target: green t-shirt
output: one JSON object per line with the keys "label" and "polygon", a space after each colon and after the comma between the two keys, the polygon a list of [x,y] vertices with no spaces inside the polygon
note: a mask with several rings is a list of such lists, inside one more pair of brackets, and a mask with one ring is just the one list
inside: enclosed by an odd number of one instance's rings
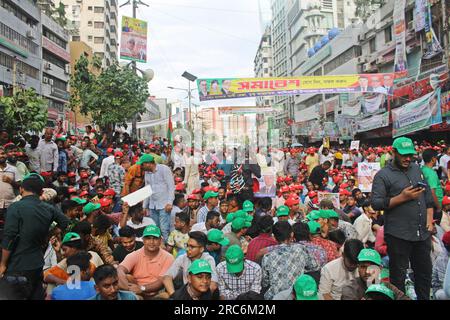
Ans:
{"label": "green t-shirt", "polygon": [[438,199],[439,203],[442,203],[443,197],[443,190],[440,181],[436,172],[436,171],[426,166],[424,166],[421,168],[425,178],[431,189],[435,189],[435,192]]}
{"label": "green t-shirt", "polygon": [[382,154],[380,158],[380,166],[381,168],[385,167],[386,159],[386,154]]}

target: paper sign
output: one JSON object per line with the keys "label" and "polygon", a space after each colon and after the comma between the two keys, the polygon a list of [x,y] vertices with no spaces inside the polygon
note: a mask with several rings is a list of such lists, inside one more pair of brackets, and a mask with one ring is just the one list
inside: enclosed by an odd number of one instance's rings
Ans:
{"label": "paper sign", "polygon": [[275,198],[276,196],[276,175],[275,171],[273,167],[265,167],[267,168],[262,168],[261,173],[261,178],[258,179],[260,190],[253,196],[258,197],[268,197]]}
{"label": "paper sign", "polygon": [[334,193],[318,192],[318,199],[319,203],[324,199],[332,201],[333,204],[336,209],[340,209],[339,193]]}
{"label": "paper sign", "polygon": [[330,138],[328,137],[324,137],[323,140],[323,146],[324,148],[328,148],[329,150],[330,146]]}
{"label": "paper sign", "polygon": [[146,185],[146,186],[126,196],[121,199],[125,204],[126,201],[130,207],[135,205],[141,202],[152,195],[152,190],[150,185]]}
{"label": "paper sign", "polygon": [[358,175],[359,189],[363,192],[371,192],[372,190],[372,186],[373,180],[376,174],[380,169],[380,163],[376,162],[372,162],[374,163],[358,163]]}
{"label": "paper sign", "polygon": [[354,141],[351,141],[350,151],[351,150],[359,150],[360,141],[358,140]]}

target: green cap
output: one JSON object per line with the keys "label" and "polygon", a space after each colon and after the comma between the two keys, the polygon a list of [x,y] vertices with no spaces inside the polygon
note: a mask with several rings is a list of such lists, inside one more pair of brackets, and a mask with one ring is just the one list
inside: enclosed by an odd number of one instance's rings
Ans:
{"label": "green cap", "polygon": [[321,215],[319,210],[314,210],[310,212],[306,217],[309,221],[315,221],[319,219],[320,217],[321,219]]}
{"label": "green cap", "polygon": [[385,295],[390,298],[390,299],[395,300],[395,297],[393,291],[382,284],[374,284],[369,287],[368,288],[365,293],[375,292],[384,294]]}
{"label": "green cap", "polygon": [[338,213],[333,210],[329,209],[327,210],[320,210],[322,211],[326,211],[328,216],[327,219],[334,218],[339,219],[339,217]]}
{"label": "green cap", "polygon": [[79,205],[83,205],[87,203],[87,200],[76,197],[71,199],[69,199],[75,202]]}
{"label": "green cap", "polygon": [[188,269],[188,272],[196,275],[202,273],[207,273],[211,274],[212,272],[212,270],[210,265],[207,260],[201,259],[196,259],[198,260],[194,260]]}
{"label": "green cap", "polygon": [[313,277],[303,274],[297,278],[294,284],[294,288],[296,296],[296,300],[318,300],[318,291],[317,284]]}
{"label": "green cap", "polygon": [[316,234],[320,233],[320,231],[321,227],[319,223],[315,221],[309,221],[307,224],[311,234]]}
{"label": "green cap", "polygon": [[89,202],[83,208],[82,212],[86,215],[87,215],[101,208],[101,205],[99,203],[95,203]]}
{"label": "green cap", "polygon": [[227,246],[228,245],[230,241],[228,238],[224,237],[224,235],[222,231],[217,229],[212,229],[208,231],[207,237],[208,241],[215,243],[217,243],[223,246]]}
{"label": "green cap", "polygon": [[406,137],[399,137],[394,140],[392,147],[397,150],[398,153],[402,155],[415,154],[416,154],[415,148],[413,143],[412,140]]}
{"label": "green cap", "polygon": [[358,261],[361,262],[371,262],[379,266],[381,266],[382,265],[381,258],[380,254],[375,250],[371,249],[362,249],[359,254],[358,257]]}
{"label": "green cap", "polygon": [[247,221],[243,218],[237,217],[239,218],[235,218],[232,222],[232,229],[236,230],[240,230],[244,228],[249,228],[251,225],[251,223]]}
{"label": "green cap", "polygon": [[244,200],[243,207],[243,211],[248,212],[252,212],[254,210],[254,206],[252,202],[248,200],[246,200],[245,202]]}
{"label": "green cap", "polygon": [[79,240],[81,240],[81,238],[79,234],[72,232],[68,232],[64,237],[62,241],[62,245],[63,244],[74,241]]}
{"label": "green cap", "polygon": [[279,217],[284,216],[288,216],[289,214],[290,209],[287,206],[283,205],[279,207],[278,207],[276,212],[276,216]]}
{"label": "green cap", "polygon": [[227,250],[225,256],[226,261],[227,269],[229,273],[238,273],[244,270],[244,254],[242,248],[238,245],[231,245]]}
{"label": "green cap", "polygon": [[41,181],[45,183],[45,181],[43,177],[40,174],[33,172],[31,173],[30,173],[26,175],[23,177],[22,181],[26,181],[25,180],[34,176],[35,177],[39,177]]}
{"label": "green cap", "polygon": [[218,193],[211,191],[207,191],[203,197],[204,200],[206,200],[210,198],[217,197],[218,197]]}
{"label": "green cap", "polygon": [[145,154],[140,157],[139,161],[136,162],[136,164],[141,165],[145,163],[155,162],[154,161],[154,157],[152,155],[148,154]]}
{"label": "green cap", "polygon": [[162,237],[161,236],[161,233],[160,228],[155,225],[149,225],[144,229],[142,237],[152,236],[158,238]]}
{"label": "green cap", "polygon": [[234,220],[235,216],[235,213],[229,213],[226,218],[226,222],[229,223],[230,223]]}
{"label": "green cap", "polygon": [[252,222],[253,220],[253,216],[249,215],[248,213],[243,210],[238,210],[235,214],[234,218],[243,218],[244,220],[248,222]]}

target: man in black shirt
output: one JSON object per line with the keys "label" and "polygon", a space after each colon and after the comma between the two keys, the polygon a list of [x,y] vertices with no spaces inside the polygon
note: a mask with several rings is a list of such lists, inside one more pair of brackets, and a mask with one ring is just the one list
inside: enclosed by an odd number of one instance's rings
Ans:
{"label": "man in black shirt", "polygon": [[384,210],[384,233],[389,259],[389,266],[391,283],[405,293],[405,277],[410,262],[414,272],[415,290],[419,300],[429,300],[430,296],[432,267],[431,256],[431,232],[433,228],[433,209],[434,203],[431,191],[418,165],[411,161],[416,152],[413,144],[410,138],[401,137],[396,139],[393,144],[394,159],[375,175],[372,190],[372,209],[377,210]]}
{"label": "man in black shirt", "polygon": [[331,167],[331,163],[330,161],[326,161],[321,165],[319,165],[314,168],[311,173],[309,177],[309,181],[319,190],[323,190],[324,189],[324,185],[323,180],[327,177],[327,173],[326,171]]}
{"label": "man in black shirt", "polygon": [[175,291],[171,297],[171,299],[176,300],[219,300],[220,295],[218,289],[212,293],[210,289],[211,279],[211,275],[212,271],[211,267],[207,261],[203,259],[197,259],[190,265],[189,270],[188,283],[179,289]]}
{"label": "man in black shirt", "polygon": [[54,221],[57,222],[61,230],[65,230],[70,220],[58,209],[38,199],[44,186],[44,180],[37,174],[30,174],[24,178],[23,182],[20,188],[22,200],[14,203],[8,208],[4,236],[2,243],[2,257],[0,267],[0,278],[4,277],[6,281],[11,283],[13,287],[19,294],[21,299],[34,299],[32,300],[44,299],[43,278],[44,252],[43,248],[47,247],[47,236],[51,225]]}
{"label": "man in black shirt", "polygon": [[129,226],[125,226],[119,230],[119,235],[121,244],[118,245],[113,252],[114,260],[120,263],[124,260],[127,255],[133,252],[138,250],[143,247],[143,243],[139,241],[136,241],[136,234],[135,230]]}

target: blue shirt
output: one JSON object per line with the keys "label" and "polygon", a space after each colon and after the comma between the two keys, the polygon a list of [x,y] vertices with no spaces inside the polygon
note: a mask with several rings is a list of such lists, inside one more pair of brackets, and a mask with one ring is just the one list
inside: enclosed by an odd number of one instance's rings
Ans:
{"label": "blue shirt", "polygon": [[161,164],[157,164],[156,167],[155,172],[145,172],[145,185],[150,185],[152,190],[152,195],[144,201],[144,208],[153,209],[159,210],[164,209],[167,204],[172,204],[175,197],[175,187],[173,175],[169,167]]}
{"label": "blue shirt", "polygon": [[[80,281],[80,288],[68,288],[67,284],[61,285],[55,288],[52,292],[51,296],[52,300],[87,300],[94,296],[96,292],[93,281]],[[71,286],[76,286],[73,282]]]}
{"label": "blue shirt", "polygon": [[[137,300],[137,298],[135,294],[133,293],[132,292],[119,290],[117,294],[117,300]],[[96,294],[96,295],[90,298],[89,300],[103,300],[100,294]]]}

